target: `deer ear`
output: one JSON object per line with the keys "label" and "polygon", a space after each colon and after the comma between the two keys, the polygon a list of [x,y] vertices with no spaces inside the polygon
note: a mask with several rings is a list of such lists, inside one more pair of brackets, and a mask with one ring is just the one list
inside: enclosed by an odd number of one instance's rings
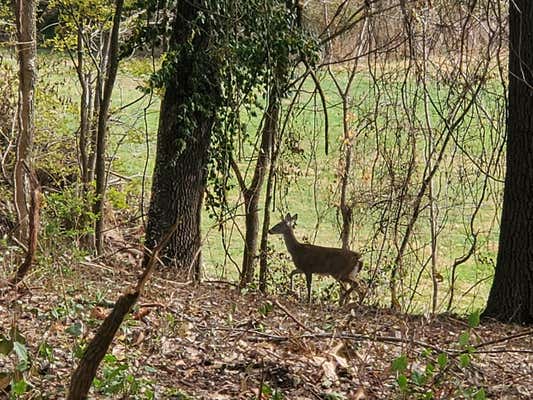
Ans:
{"label": "deer ear", "polygon": [[294,214],[291,219],[293,220],[291,221],[296,221],[298,217],[298,214]]}
{"label": "deer ear", "polygon": [[291,219],[291,217],[290,213],[287,213],[285,217],[285,221],[290,221]]}

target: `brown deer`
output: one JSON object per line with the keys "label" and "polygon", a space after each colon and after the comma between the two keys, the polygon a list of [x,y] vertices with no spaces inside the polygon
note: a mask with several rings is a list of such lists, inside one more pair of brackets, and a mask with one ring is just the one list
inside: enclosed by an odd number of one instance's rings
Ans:
{"label": "brown deer", "polygon": [[[340,284],[342,289],[345,293],[341,297],[341,304],[343,303],[352,290],[356,289],[361,300],[362,294],[359,290],[359,284],[356,278],[356,275],[362,267],[361,254],[349,250],[325,247],[302,243],[298,242],[293,232],[294,224],[297,219],[297,214],[293,215],[287,214],[284,219],[269,230],[269,234],[283,234],[284,239],[287,249],[291,255],[296,268],[290,275],[290,283],[292,291],[294,275],[301,273],[305,274],[307,286],[308,302],[311,303],[311,292],[312,274],[320,274],[329,275],[335,278]],[[347,282],[352,285],[347,291],[344,287],[343,282]]]}

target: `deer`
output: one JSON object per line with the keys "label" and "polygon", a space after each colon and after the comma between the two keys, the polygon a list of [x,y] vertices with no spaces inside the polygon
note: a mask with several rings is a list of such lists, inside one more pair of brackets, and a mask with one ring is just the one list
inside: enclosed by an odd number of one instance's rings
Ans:
{"label": "deer", "polygon": [[[294,214],[292,217],[289,213],[277,224],[268,231],[269,234],[282,234],[288,251],[291,256],[296,269],[291,272],[290,277],[290,282],[291,292],[293,289],[293,279],[296,274],[304,274],[306,278],[307,290],[307,302],[311,304],[311,294],[312,274],[330,275],[340,283],[342,289],[345,293],[341,295],[340,303],[343,304],[345,300],[355,288],[362,300],[362,294],[359,290],[359,283],[356,278],[357,273],[361,270],[363,264],[361,260],[361,254],[345,249],[326,247],[303,243],[299,242],[296,238],[293,230],[298,215]],[[344,287],[344,282],[350,283],[351,288],[347,290]]]}

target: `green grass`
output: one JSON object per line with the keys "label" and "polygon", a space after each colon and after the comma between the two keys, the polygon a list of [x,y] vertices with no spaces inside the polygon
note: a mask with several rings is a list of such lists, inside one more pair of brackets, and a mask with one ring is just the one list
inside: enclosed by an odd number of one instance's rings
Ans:
{"label": "green grass", "polygon": [[[325,154],[324,135],[324,121],[319,100],[310,99],[310,94],[302,95],[299,104],[305,107],[290,124],[297,146],[304,150],[303,154],[291,155],[290,162],[282,161],[281,169],[288,171],[284,188],[278,188],[276,195],[277,212],[273,213],[273,221],[284,212],[299,213],[299,221],[296,233],[299,238],[321,245],[339,246],[339,221],[335,206],[339,196],[333,194],[337,178],[335,171],[338,162],[342,140],[342,116],[339,98],[330,79],[325,78],[322,83],[328,104],[329,128],[329,155]],[[487,260],[496,258],[497,229],[491,229],[477,255],[458,267],[454,310],[464,311],[482,307],[490,284],[490,278],[472,289],[480,280],[490,275],[492,266]],[[236,217],[234,228],[228,228],[226,235],[227,254],[223,247],[219,231],[213,228],[214,222],[204,215],[203,230],[206,234],[203,256],[208,275],[236,279],[242,256],[242,236],[244,225],[242,217]],[[438,256],[438,269],[444,279],[440,286],[441,293],[445,292],[450,278],[450,267],[456,258],[461,257],[468,248],[464,228],[470,218],[468,206],[464,209],[452,208],[446,216],[446,223],[439,237]],[[374,122],[383,132],[379,145],[391,156],[402,156],[397,147],[403,147],[408,143],[407,134],[400,129],[405,119],[390,121],[390,115],[397,112],[395,103],[399,86],[393,83],[386,87],[387,96],[381,100],[383,108]],[[374,262],[368,240],[375,232],[375,216],[369,215],[368,208],[372,204],[368,201],[359,203],[354,216],[355,221],[353,247],[367,252],[364,257],[370,263]],[[376,151],[371,151],[375,141],[371,131],[359,133],[355,148],[352,188],[356,193],[362,191],[360,182],[368,171],[368,166],[377,155]],[[420,272],[420,258],[429,257],[429,227],[427,209],[422,214],[415,228],[415,237],[420,249],[414,255],[408,254],[405,263],[409,266],[405,280],[413,280]],[[357,106],[356,117],[370,119],[375,99],[367,93],[371,86],[367,74],[362,72],[353,85],[352,98],[367,98]],[[431,291],[429,266],[422,276],[414,301],[413,310],[421,312],[426,311]],[[476,121],[458,130],[463,135],[471,135],[465,141],[474,153],[487,145],[476,134],[482,121]],[[486,200],[476,222],[476,229],[488,230],[492,222],[496,204]],[[467,168],[470,175],[474,173],[474,168],[463,160],[452,159],[448,153],[444,159],[452,164],[446,167],[449,175],[455,175],[460,168]],[[451,178],[450,184],[438,185],[441,190],[450,191],[449,196],[460,196],[465,188]],[[422,161],[415,172],[415,183],[409,192],[413,195],[417,193],[420,183],[423,164]],[[275,251],[284,252],[284,245],[281,238],[272,238],[270,242]],[[236,188],[229,196],[235,204],[242,200]],[[248,124],[253,142],[256,124],[253,119]],[[369,265],[371,269],[384,270],[384,276],[388,275],[387,266]],[[437,111],[431,108],[431,119],[439,120]],[[419,104],[416,108],[416,117],[421,119],[422,108]],[[307,82],[304,87],[308,93],[312,91],[311,82]],[[434,132],[441,132],[444,126],[436,123]],[[123,147],[125,157],[132,152],[130,147]],[[152,121],[150,132],[156,132],[156,122]],[[376,179],[383,173],[384,167],[380,165]],[[474,180],[474,189],[479,189],[479,180]],[[245,146],[245,152],[250,153],[251,145]],[[400,222],[405,224],[408,219],[405,215]],[[443,173],[438,182],[448,178]],[[443,96],[435,90],[432,96]],[[388,297],[386,289],[379,292]],[[392,255],[394,250],[391,246],[388,252]],[[241,167],[246,169],[246,163],[242,162]],[[406,290],[406,298],[412,294]],[[494,99],[482,100],[489,103]],[[447,196],[441,196],[448,202]],[[242,208],[237,214],[242,215]]]}
{"label": "green grass", "polygon": [[[425,151],[428,136],[423,136],[424,110],[416,82],[409,82],[403,93],[399,81],[381,81],[377,92],[368,73],[363,70],[358,72],[351,93],[351,111],[354,115],[354,168],[350,177],[350,191],[355,201],[354,214],[353,248],[363,251],[367,270],[363,277],[368,278],[374,270],[381,283],[376,291],[380,302],[386,305],[389,295],[386,280],[396,249],[409,218],[413,198],[419,189],[425,165]],[[308,79],[297,104],[299,108],[288,128],[293,139],[292,146],[302,149],[302,153],[285,152],[281,163],[276,194],[276,210],[272,216],[273,224],[283,212],[299,213],[296,237],[321,245],[340,246],[339,231],[337,172],[342,142],[342,111],[339,97],[330,77],[322,76],[322,87],[326,95],[329,121],[329,154],[325,155],[324,124],[321,101],[313,93],[313,83]],[[154,158],[160,100],[158,96],[146,97],[124,108],[142,95],[138,88],[148,77],[153,67],[149,60],[133,59],[122,63],[113,96],[109,146],[110,153],[115,155],[113,170],[132,179],[129,189],[138,194],[146,165],[145,205],[148,200]],[[467,250],[469,245],[465,232],[474,204],[473,198],[462,199],[464,193],[479,191],[481,180],[470,160],[453,142],[443,159],[444,169],[437,173],[434,190],[439,193],[436,201],[439,222],[443,224],[438,241],[438,269],[443,278],[440,287],[441,294],[447,291],[451,264]],[[38,86],[37,126],[46,141],[55,135],[69,138],[72,147],[77,126],[77,109],[79,101],[79,90],[71,64],[61,56],[43,53]],[[454,310],[463,312],[483,306],[492,279],[474,285],[492,273],[492,263],[496,258],[498,229],[494,219],[500,205],[502,184],[492,181],[491,196],[485,200],[476,220],[475,228],[480,231],[480,249],[469,261],[458,267]],[[236,210],[235,226],[227,225],[226,234],[227,254],[222,245],[221,233],[214,227],[215,222],[204,212],[202,229],[205,235],[203,255],[207,276],[236,279],[242,256],[243,207]],[[387,236],[383,256],[378,263],[377,252],[385,230],[391,235],[392,221],[379,225],[379,218],[385,209],[377,203],[397,194],[392,189],[391,170],[395,173],[399,182],[405,174],[410,147],[409,134],[417,138],[416,165],[405,206],[399,218],[398,237]],[[465,122],[456,132],[468,154],[487,166],[488,150],[500,141],[478,108],[468,113]],[[414,230],[412,241],[405,254],[406,282],[415,280],[429,254],[430,233],[428,208],[424,208]],[[426,312],[430,303],[431,281],[427,265],[414,298],[413,311]],[[259,118],[244,115],[252,139],[244,146],[245,156],[240,162],[242,169],[246,168]],[[479,100],[487,113],[496,115],[500,105],[488,89]],[[429,109],[435,141],[446,128],[432,105]],[[448,89],[440,83],[430,82],[429,93],[433,98],[443,98]],[[411,115],[407,115],[399,102],[402,96],[418,101]],[[286,252],[281,238],[273,237],[269,241],[275,252]],[[234,181],[234,188],[229,195],[233,205],[242,200]],[[329,284],[332,280],[322,279],[317,290]],[[440,295],[439,303],[445,304],[447,299]],[[280,273],[274,259],[272,269]],[[398,201],[390,201],[391,207],[397,207]],[[412,292],[407,289],[404,294],[408,299]],[[341,83],[346,80],[339,72]],[[441,112],[448,111],[443,105]]]}

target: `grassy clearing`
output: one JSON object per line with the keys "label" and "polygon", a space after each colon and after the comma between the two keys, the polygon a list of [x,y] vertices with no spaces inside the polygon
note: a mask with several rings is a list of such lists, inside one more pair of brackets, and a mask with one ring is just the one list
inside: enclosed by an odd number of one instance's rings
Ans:
{"label": "grassy clearing", "polygon": [[[390,241],[383,257],[377,259],[375,251],[381,239],[380,210],[375,204],[391,195],[386,156],[394,161],[397,175],[405,174],[406,163],[401,159],[408,156],[409,135],[415,135],[422,143],[417,149],[414,178],[408,194],[416,195],[426,162],[424,130],[420,127],[409,127],[400,102],[403,96],[418,96],[416,83],[403,88],[396,82],[379,82],[378,90],[365,71],[359,71],[350,92],[356,137],[354,144],[354,168],[349,182],[354,204],[353,248],[361,250],[365,255],[367,278],[375,269],[382,284],[387,277],[395,249]],[[329,127],[329,154],[325,154],[322,107],[310,81],[305,83],[295,117],[289,125],[293,140],[290,144],[303,152],[286,152],[280,167],[284,177],[277,182],[275,218],[285,212],[298,213],[299,223],[296,231],[298,238],[322,245],[339,246],[340,218],[335,207],[338,202],[338,164],[342,149],[342,111],[339,96],[331,79],[324,75],[322,83],[328,105]],[[112,104],[112,119],[109,145],[114,171],[132,179],[116,189],[128,191],[129,207],[138,207],[141,182],[145,182],[145,206],[149,197],[150,179],[154,161],[159,105],[159,95],[143,96],[138,87],[143,84],[154,67],[149,60],[132,59],[122,62]],[[443,163],[446,169],[438,173],[434,190],[437,196],[439,234],[437,255],[438,269],[441,276],[439,304],[446,305],[452,263],[467,251],[470,244],[467,234],[475,197],[481,190],[476,170],[454,144],[445,155]],[[43,141],[61,136],[75,155],[75,136],[79,93],[74,72],[69,62],[61,56],[42,52],[38,95],[38,128]],[[479,308],[484,304],[496,255],[498,209],[501,196],[501,184],[491,182],[491,194],[483,204],[475,222],[475,227],[480,233],[480,248],[475,256],[457,268],[456,299],[454,310],[461,312]],[[241,262],[243,223],[242,209],[237,209],[234,225],[227,228],[224,249],[220,232],[206,210],[203,221],[205,240],[203,255],[207,276],[236,279]],[[424,208],[414,230],[413,241],[406,254],[406,286],[412,285],[420,274],[421,280],[413,299],[412,311],[427,312],[431,292],[430,275],[428,266],[430,229],[428,208]],[[500,139],[494,137],[490,122],[473,116],[482,112],[476,108],[456,133],[466,145],[465,153],[479,155],[478,160],[483,163],[488,149],[498,144]],[[240,165],[246,170],[259,116],[247,116],[251,139],[245,146]],[[284,285],[286,275],[280,273],[290,262],[281,262],[277,256],[272,262],[273,281]],[[497,113],[498,105],[488,91],[480,101],[485,113]],[[436,108],[430,110],[429,116],[434,122],[434,138],[445,131]],[[436,100],[444,97],[446,88],[436,84],[428,91]],[[285,253],[281,238],[273,237],[270,243],[275,254]],[[407,201],[400,220],[400,234],[404,230],[412,202]],[[386,303],[388,296],[387,285],[382,285],[376,291],[379,302]],[[235,204],[240,204],[240,196],[235,185],[228,195]],[[331,281],[317,279],[316,291],[327,288]],[[418,102],[413,115],[422,120],[423,107]],[[405,296],[410,297],[412,292],[406,287]],[[339,72],[341,85],[346,78]],[[462,200],[464,207],[453,207]],[[61,156],[60,145],[54,154]],[[285,292],[286,288],[278,286],[277,291]]]}

